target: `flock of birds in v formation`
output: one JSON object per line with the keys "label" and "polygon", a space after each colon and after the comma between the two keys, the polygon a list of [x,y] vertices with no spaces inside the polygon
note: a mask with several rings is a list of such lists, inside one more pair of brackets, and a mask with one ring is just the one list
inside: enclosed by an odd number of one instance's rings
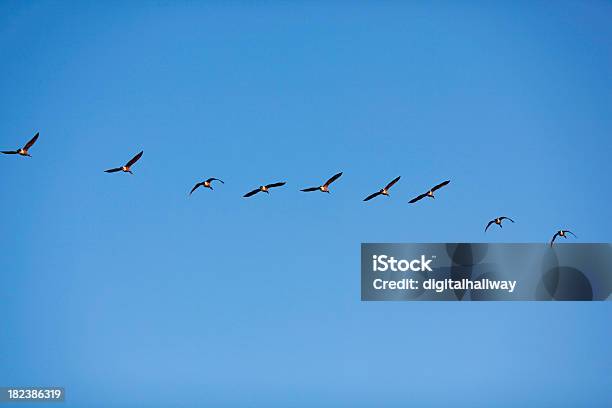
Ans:
{"label": "flock of birds in v formation", "polygon": [[[326,193],[330,193],[329,186],[343,175],[342,171],[334,175],[321,185],[307,188],[299,190],[303,192],[311,192],[318,191]],[[36,133],[33,138],[26,143],[23,147],[16,150],[5,151],[1,151],[3,154],[16,155],[31,157],[28,150],[38,141],[39,133]],[[141,151],[136,155],[123,166],[109,169],[104,171],[108,173],[122,172],[133,174],[131,170],[132,166],[142,157],[144,151]],[[415,203],[425,198],[435,198],[434,192],[450,183],[450,179],[436,185],[426,192],[417,196],[409,201],[410,204]],[[250,197],[261,192],[269,194],[269,189],[283,186],[286,182],[275,182],[277,183],[266,184],[246,193],[243,197]],[[399,181],[401,176],[398,176],[381,189],[367,196],[363,201],[368,201],[380,195],[389,196],[389,191],[393,185]],[[212,185],[213,181],[224,183],[222,180],[213,177],[205,180],[194,185],[189,194],[191,195],[199,186],[213,190]],[[502,216],[494,219],[488,222],[485,228],[485,233],[491,225],[495,224],[502,228],[502,223],[505,219],[513,223],[515,221],[508,217]],[[551,248],[558,236],[567,239],[569,233],[576,238],[576,236],[571,230],[559,230],[554,234],[550,243]]]}

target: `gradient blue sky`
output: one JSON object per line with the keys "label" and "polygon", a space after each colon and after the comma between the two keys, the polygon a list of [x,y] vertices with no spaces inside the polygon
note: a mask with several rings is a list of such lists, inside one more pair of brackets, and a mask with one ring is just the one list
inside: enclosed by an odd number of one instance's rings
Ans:
{"label": "gradient blue sky", "polygon": [[[612,400],[611,303],[361,303],[359,297],[359,251],[361,242],[546,242],[561,226],[574,230],[582,242],[611,242],[610,187],[612,136],[612,3],[603,1],[535,2],[341,2],[119,2],[1,1],[0,10],[0,149],[18,148],[38,130],[42,134],[30,158],[0,156],[1,210],[0,258],[0,385],[56,385],[68,388],[66,407],[313,407],[493,406],[611,406]],[[407,200],[445,178],[453,179],[436,200],[409,207]],[[318,184],[337,171],[345,171],[330,195],[298,193],[298,188]],[[101,171],[122,164],[143,148],[145,153],[132,176]],[[247,200],[240,195],[261,184],[286,179],[287,187]],[[364,204],[361,200],[397,175],[403,176],[391,195]],[[227,184],[186,197],[193,183],[209,176],[221,177]],[[483,234],[486,221],[501,214],[513,217],[517,223]]]}

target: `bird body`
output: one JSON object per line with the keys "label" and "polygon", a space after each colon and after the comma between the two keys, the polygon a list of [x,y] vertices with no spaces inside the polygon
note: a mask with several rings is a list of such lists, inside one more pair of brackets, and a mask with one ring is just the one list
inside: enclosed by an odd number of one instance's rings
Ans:
{"label": "bird body", "polygon": [[7,154],[17,154],[21,156],[32,157],[29,153],[29,149],[35,144],[39,136],[39,133],[37,132],[32,139],[27,142],[23,147],[16,150],[10,151],[3,151],[0,153]]}
{"label": "bird body", "polygon": [[251,191],[243,195],[243,197],[250,197],[260,192],[264,192],[269,194],[269,189],[271,188],[278,187],[282,186],[286,184],[285,182],[277,182],[279,183],[275,183],[264,185],[259,186],[258,188]]}
{"label": "bird body", "polygon": [[387,184],[384,188],[380,189],[378,192],[371,194],[364,199],[363,201],[368,201],[380,195],[383,195],[389,197],[389,190],[401,177],[400,175],[393,180]]}
{"label": "bird body", "polygon": [[550,243],[551,248],[552,247],[555,241],[555,240],[558,236],[567,239],[568,235],[566,234],[570,234],[576,238],[578,237],[571,231],[569,230],[558,230],[554,235]]}
{"label": "bird body", "polygon": [[131,172],[131,167],[142,157],[143,153],[143,150],[136,155],[129,161],[124,165],[120,167],[109,169],[104,171],[107,173],[113,173],[121,171],[127,173],[133,174],[132,170]]}
{"label": "bird body", "polygon": [[450,183],[450,180],[446,180],[430,189],[429,191],[418,196],[409,201],[409,203],[414,203],[426,197],[432,198],[436,199],[435,198],[434,192]]}
{"label": "bird body", "polygon": [[211,190],[214,190],[212,186],[212,181],[218,181],[223,184],[225,183],[221,180],[216,178],[209,178],[201,182],[196,183],[192,189],[191,190],[189,194],[190,195],[198,188],[202,186]]}
{"label": "bird body", "polygon": [[494,224],[498,225],[500,228],[504,228],[502,226],[502,221],[504,220],[508,220],[514,223],[514,222],[515,221],[510,218],[503,216],[502,217],[498,217],[490,221],[489,222],[485,228],[485,233],[491,225]]}
{"label": "bird body", "polygon": [[323,185],[315,187],[306,188],[299,191],[306,192],[319,191],[327,193],[330,193],[329,186],[335,181],[342,176],[343,172],[339,172],[326,181]]}

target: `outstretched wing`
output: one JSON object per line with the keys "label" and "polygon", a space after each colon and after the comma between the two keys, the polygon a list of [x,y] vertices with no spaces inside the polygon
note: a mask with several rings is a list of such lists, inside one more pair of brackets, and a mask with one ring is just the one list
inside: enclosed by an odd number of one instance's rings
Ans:
{"label": "outstretched wing", "polygon": [[374,193],[365,198],[363,201],[368,201],[377,196],[381,194],[380,192],[375,192],[377,193]]}
{"label": "outstretched wing", "polygon": [[422,194],[416,197],[409,201],[409,203],[414,203],[422,199],[427,196],[427,193],[423,193],[425,194]]}
{"label": "outstretched wing", "polygon": [[122,170],[122,168],[112,168],[114,169],[105,170],[104,172],[108,173],[112,173],[117,172]]}
{"label": "outstretched wing", "polygon": [[572,232],[568,230],[564,230],[564,233],[569,233],[575,237],[576,238],[578,237]]}
{"label": "outstretched wing", "polygon": [[284,185],[287,183],[283,182],[277,182],[279,183],[274,183],[266,185],[267,188],[279,187]]}
{"label": "outstretched wing", "polygon": [[342,176],[343,172],[341,172],[336,174],[329,179],[328,179],[324,185],[326,187],[327,187],[335,181],[341,176]]}
{"label": "outstretched wing", "polygon": [[3,151],[0,153],[7,154],[16,154],[19,152],[17,151]]}
{"label": "outstretched wing", "polygon": [[512,222],[513,224],[515,221],[508,217],[503,216],[499,218],[501,219],[499,220],[506,220],[506,219]]}
{"label": "outstretched wing", "polygon": [[143,151],[141,151],[129,161],[126,165],[126,167],[130,167],[134,164],[142,157],[143,153]]}
{"label": "outstretched wing", "polygon": [[259,187],[258,189],[253,190],[245,194],[243,197],[250,197],[254,195],[259,192],[260,192],[260,191]]}
{"label": "outstretched wing", "polygon": [[554,242],[557,237],[558,235],[559,237],[559,232],[555,233],[551,241],[550,246],[552,247]]}
{"label": "outstretched wing", "polygon": [[400,180],[401,176],[399,176],[397,177],[385,186],[384,190],[388,190],[396,183]]}
{"label": "outstretched wing", "polygon": [[27,142],[25,146],[24,145],[24,150],[27,150],[32,147],[37,140],[39,136],[39,135],[38,131],[31,140]]}
{"label": "outstretched wing", "polygon": [[309,188],[299,190],[301,191],[304,192],[311,192],[316,191],[320,189],[320,187],[313,187]]}
{"label": "outstretched wing", "polygon": [[205,180],[210,183],[210,182],[214,181],[218,181],[222,183],[223,184],[225,183],[221,180],[217,178],[208,178],[210,179]]}
{"label": "outstretched wing", "polygon": [[433,187],[431,190],[433,192],[445,186],[450,183],[450,180],[447,180]]}
{"label": "outstretched wing", "polygon": [[485,233],[487,231],[490,226],[494,223],[495,223],[495,220],[491,220],[493,221],[490,221],[487,225],[485,229]]}
{"label": "outstretched wing", "polygon": [[205,184],[201,182],[196,184],[195,184],[193,188],[191,190],[189,194],[190,195],[199,187]]}

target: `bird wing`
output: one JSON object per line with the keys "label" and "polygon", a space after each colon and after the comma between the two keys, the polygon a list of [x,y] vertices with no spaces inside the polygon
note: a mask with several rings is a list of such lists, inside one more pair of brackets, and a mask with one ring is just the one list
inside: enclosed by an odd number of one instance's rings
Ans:
{"label": "bird wing", "polygon": [[259,187],[258,189],[253,190],[245,194],[243,197],[250,197],[254,195],[259,192],[260,192],[260,191]]}
{"label": "bird wing", "polygon": [[508,217],[503,216],[499,218],[501,219],[499,220],[504,220],[506,219],[512,222],[512,223],[516,222],[514,220]]}
{"label": "bird wing", "polygon": [[491,220],[493,221],[490,221],[487,225],[485,229],[485,233],[487,231],[490,226],[494,223],[495,223],[495,220]]}
{"label": "bird wing", "polygon": [[300,191],[305,192],[309,192],[316,191],[320,189],[319,187],[310,187],[312,188],[308,188],[300,190]]}
{"label": "bird wing", "polygon": [[274,183],[266,185],[267,188],[279,187],[284,185],[287,183],[283,182],[277,182],[279,183]]}
{"label": "bird wing", "polygon": [[380,192],[375,192],[377,193],[374,193],[365,198],[363,201],[368,201],[377,196],[381,194]]}
{"label": "bird wing", "polygon": [[396,178],[386,185],[384,189],[387,190],[391,188],[395,183],[397,183],[401,177],[401,176],[396,177]]}
{"label": "bird wing", "polygon": [[447,180],[435,186],[431,189],[432,192],[437,190],[445,186],[450,183],[450,180]]}
{"label": "bird wing", "polygon": [[425,194],[422,194],[416,197],[409,201],[409,203],[414,203],[422,199],[427,196],[427,193],[423,193]]}
{"label": "bird wing", "polygon": [[559,237],[559,232],[558,232],[556,233],[555,233],[551,241],[550,246],[552,247],[555,240],[558,235]]}
{"label": "bird wing", "polygon": [[223,184],[225,183],[221,180],[216,178],[208,178],[210,179],[205,180],[210,183],[210,182],[214,181],[218,181],[222,183]]}
{"label": "bird wing", "polygon": [[25,146],[24,145],[24,150],[27,150],[32,147],[37,140],[39,136],[39,135],[38,131],[31,140],[27,142]]}
{"label": "bird wing", "polygon": [[112,168],[114,169],[105,170],[104,172],[108,173],[112,173],[117,172],[122,170],[122,168]]}
{"label": "bird wing", "polygon": [[141,151],[129,161],[126,165],[126,167],[130,167],[134,164],[142,157],[143,153],[143,151]]}
{"label": "bird wing", "polygon": [[570,233],[572,235],[576,238],[578,237],[572,232],[568,230],[563,231],[566,233]]}
{"label": "bird wing", "polygon": [[200,183],[195,184],[193,188],[191,190],[189,194],[190,195],[199,187],[203,185],[205,183],[200,182]]}
{"label": "bird wing", "polygon": [[3,151],[0,153],[7,154],[16,154],[19,152],[17,151]]}
{"label": "bird wing", "polygon": [[335,181],[341,176],[342,176],[343,172],[340,172],[336,174],[329,179],[328,179],[324,185],[326,187],[333,183]]}

